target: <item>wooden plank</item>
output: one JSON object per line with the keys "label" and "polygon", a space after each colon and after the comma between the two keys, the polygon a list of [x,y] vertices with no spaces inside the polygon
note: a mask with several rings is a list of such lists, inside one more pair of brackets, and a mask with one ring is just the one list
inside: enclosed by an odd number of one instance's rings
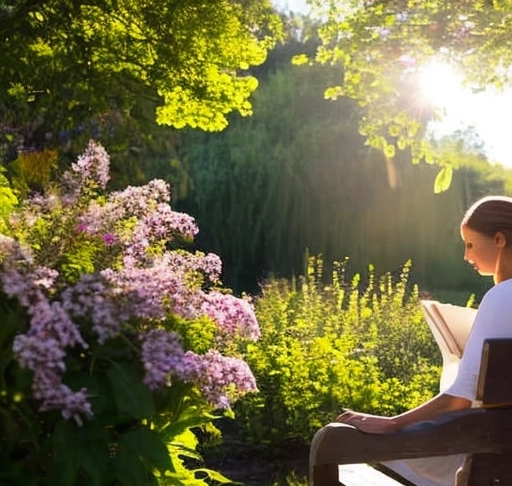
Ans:
{"label": "wooden plank", "polygon": [[338,467],[336,464],[328,464],[314,465],[314,466],[310,464],[310,481],[311,485],[318,486],[339,486]]}
{"label": "wooden plank", "polygon": [[366,464],[348,464],[339,466],[339,481],[344,486],[402,486],[404,485],[381,472]]}
{"label": "wooden plank", "polygon": [[512,479],[511,456],[505,455],[479,454],[472,457],[470,471],[470,476],[466,486],[487,486],[492,485],[507,486],[512,484]]}
{"label": "wooden plank", "polygon": [[499,405],[512,404],[512,375],[510,367],[512,354],[512,339],[491,339],[485,341],[482,354],[480,370],[477,389],[477,399],[482,401],[484,405]]}
{"label": "wooden plank", "polygon": [[462,453],[502,453],[512,454],[512,409],[479,409],[468,409],[443,416],[436,421],[423,423],[393,434],[368,434],[346,424],[332,423],[325,426],[314,435],[310,450],[310,465],[363,463],[380,462],[401,459],[448,455]]}

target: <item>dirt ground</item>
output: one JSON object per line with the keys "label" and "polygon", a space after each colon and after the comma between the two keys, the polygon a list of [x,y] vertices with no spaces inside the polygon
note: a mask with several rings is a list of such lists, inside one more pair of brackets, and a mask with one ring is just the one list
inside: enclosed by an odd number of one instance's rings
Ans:
{"label": "dirt ground", "polygon": [[290,477],[294,478],[292,483],[307,484],[309,446],[302,441],[294,440],[286,440],[277,447],[271,447],[265,444],[248,444],[243,442],[238,435],[232,433],[223,433],[222,443],[206,449],[203,454],[207,467],[220,472],[234,482],[241,483],[246,486],[283,486],[288,485]]}

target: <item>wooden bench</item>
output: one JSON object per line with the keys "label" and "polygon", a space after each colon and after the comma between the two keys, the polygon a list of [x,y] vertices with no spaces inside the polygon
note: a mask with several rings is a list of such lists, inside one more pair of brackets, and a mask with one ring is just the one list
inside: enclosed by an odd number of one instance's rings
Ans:
{"label": "wooden bench", "polygon": [[464,468],[465,474],[458,477],[456,486],[512,486],[512,339],[495,339],[485,341],[479,375],[477,399],[482,400],[483,407],[464,410],[444,415],[435,421],[418,424],[393,434],[374,434],[364,433],[347,424],[333,423],[326,425],[315,434],[310,449],[310,486],[340,486],[339,465],[368,463],[377,464],[384,461],[439,456],[463,453],[471,455]]}

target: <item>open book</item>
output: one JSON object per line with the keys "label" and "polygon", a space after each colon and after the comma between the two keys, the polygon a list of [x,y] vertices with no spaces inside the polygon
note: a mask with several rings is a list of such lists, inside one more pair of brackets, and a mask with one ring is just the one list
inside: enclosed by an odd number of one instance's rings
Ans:
{"label": "open book", "polygon": [[422,300],[421,305],[427,322],[441,351],[443,362],[443,366],[440,384],[440,390],[441,392],[451,385],[457,373],[459,362],[462,356],[476,313],[476,309],[438,302],[433,300]]}

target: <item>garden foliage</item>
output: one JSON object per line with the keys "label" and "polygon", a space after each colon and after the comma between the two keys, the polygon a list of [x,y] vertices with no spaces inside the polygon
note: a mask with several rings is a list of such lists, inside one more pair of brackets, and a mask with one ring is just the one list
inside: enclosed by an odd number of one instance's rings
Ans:
{"label": "garden foliage", "polygon": [[335,264],[330,284],[323,284],[323,263],[320,257],[310,258],[306,278],[293,282],[273,279],[263,286],[261,297],[256,302],[256,312],[261,331],[259,342],[248,346],[247,361],[256,377],[260,393],[248,396],[236,403],[236,415],[248,437],[256,441],[280,442],[285,438],[300,438],[308,442],[316,430],[336,417],[344,407],[384,415],[392,415],[418,405],[434,395],[438,389],[441,359],[440,352],[421,312],[418,290],[408,286],[410,263],[404,265],[398,279],[389,274],[378,278],[371,266],[366,283],[358,273],[348,282],[346,278],[346,262]]}
{"label": "garden foliage", "polygon": [[361,115],[354,103],[344,98],[335,103],[322,99],[321,92],[334,78],[334,69],[321,66],[284,66],[286,50],[275,70],[267,72],[254,96],[255,114],[249,118],[233,117],[227,129],[218,133],[186,132],[181,134],[180,155],[187,178],[180,177],[189,190],[180,194],[177,203],[196,217],[201,229],[197,242],[221,256],[224,264],[223,279],[228,286],[238,291],[258,292],[258,283],[272,274],[286,278],[303,273],[305,249],[313,255],[322,254],[328,263],[348,254],[353,272],[364,272],[370,261],[383,272],[397,268],[407,259],[414,261],[414,282],[428,290],[456,289],[468,295],[476,289],[482,295],[489,287],[461,257],[462,245],[458,228],[464,209],[483,195],[510,192],[511,172],[485,161],[477,140],[471,133],[440,140],[436,148],[458,169],[454,175],[450,191],[435,195],[433,189],[437,168],[425,164],[413,165],[403,152],[392,161],[365,146],[355,127]]}
{"label": "garden foliage", "polygon": [[54,147],[86,130],[89,123],[102,123],[102,118],[115,114],[130,118],[132,108],[140,97],[155,103],[153,117],[160,123],[177,127],[192,126],[207,130],[218,130],[226,127],[228,114],[233,111],[247,115],[251,113],[250,95],[257,86],[257,80],[247,73],[249,67],[263,62],[267,51],[280,36],[280,18],[274,13],[270,0],[181,0],[136,2],[124,0],[94,2],[69,0],[26,2],[19,0],[1,0],[0,5],[0,111],[3,116],[0,125],[0,136],[11,137],[19,133],[32,142],[51,142]]}
{"label": "garden foliage", "polygon": [[191,429],[201,426],[210,427],[216,410],[229,409],[232,400],[256,389],[254,376],[236,351],[247,340],[258,339],[259,330],[251,303],[224,291],[219,280],[221,262],[217,255],[187,252],[184,244],[199,231],[191,216],[171,210],[169,188],[163,181],[154,180],[146,185],[108,194],[109,156],[101,146],[93,141],[57,184],[25,200],[3,223],[0,247],[0,484],[38,486],[203,484],[209,478],[220,482],[224,478],[213,471],[198,469],[197,440]]}

